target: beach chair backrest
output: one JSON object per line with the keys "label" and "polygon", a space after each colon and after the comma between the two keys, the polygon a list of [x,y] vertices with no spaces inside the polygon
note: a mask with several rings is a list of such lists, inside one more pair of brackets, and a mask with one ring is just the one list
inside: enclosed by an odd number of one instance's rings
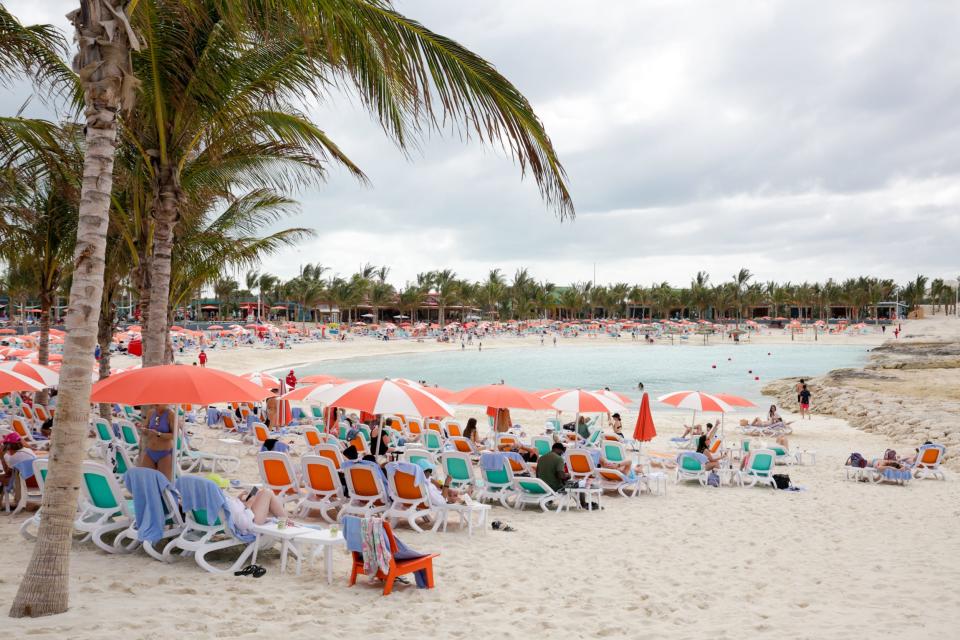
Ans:
{"label": "beach chair backrest", "polygon": [[428,501],[425,488],[416,482],[416,476],[411,474],[394,469],[392,475],[393,490],[398,498],[405,501],[413,501],[417,500]]}
{"label": "beach chair backrest", "polygon": [[128,420],[135,420],[137,416],[132,406],[128,405],[122,405],[123,411]]}
{"label": "beach chair backrest", "polygon": [[38,420],[45,422],[50,419],[51,416],[47,408],[41,405],[35,406],[35,410]]}
{"label": "beach chair backrest", "polygon": [[457,452],[468,454],[472,453],[473,451],[472,443],[465,438],[461,437],[451,437],[449,440],[454,446]]}
{"label": "beach chair backrest", "polygon": [[623,445],[618,442],[610,441],[606,441],[603,446],[604,458],[608,461],[618,463],[623,462],[627,459]]}
{"label": "beach chair backrest", "polygon": [[442,460],[446,475],[451,478],[452,482],[458,484],[465,484],[473,482],[473,471],[469,454],[463,453],[453,452],[449,452],[443,455]]}
{"label": "beach chair backrest", "polygon": [[270,435],[268,430],[265,424],[257,422],[254,422],[253,426],[255,437],[258,442],[263,443],[268,439]]}
{"label": "beach chair backrest", "polygon": [[567,462],[570,473],[579,475],[590,474],[596,469],[592,458],[590,454],[584,451],[579,451],[575,449],[568,449],[566,453]]}
{"label": "beach chair backrest", "polygon": [[34,413],[30,406],[24,403],[21,408],[21,409],[25,418],[30,421],[35,421]]}
{"label": "beach chair backrest", "polygon": [[315,447],[316,455],[329,459],[334,466],[336,470],[340,470],[343,458],[338,446],[329,444],[321,444]]}
{"label": "beach chair backrest", "polygon": [[403,458],[405,461],[416,464],[418,460],[426,460],[435,466],[436,462],[435,457],[433,453],[425,449],[413,448],[408,448],[404,453]]}
{"label": "beach chair backrest", "polygon": [[511,486],[513,482],[513,475],[511,465],[507,464],[503,464],[500,469],[494,470],[482,469],[482,474],[486,484],[494,487],[501,486]]}
{"label": "beach chair backrest", "polygon": [[312,448],[322,444],[318,431],[315,429],[307,429],[304,431],[304,435],[307,445]]}
{"label": "beach chair backrest", "polygon": [[541,480],[537,478],[521,477],[516,479],[517,484],[525,493],[537,495],[545,495],[553,491]]}
{"label": "beach chair backrest", "polygon": [[112,473],[103,465],[89,461],[84,461],[82,465],[83,491],[88,502],[97,510],[103,512],[114,510],[121,511],[124,507],[123,498],[116,480]]}
{"label": "beach chair backrest", "polygon": [[133,446],[138,446],[139,442],[135,426],[129,421],[125,420],[121,420],[117,422],[120,429],[122,439],[125,444]]}
{"label": "beach chair backrest", "polygon": [[229,413],[224,413],[221,415],[225,428],[231,431],[238,431],[238,427],[233,415]]}
{"label": "beach chair backrest", "polygon": [[751,453],[749,464],[749,471],[756,475],[766,476],[773,472],[776,456],[775,452],[769,449],[758,449]]}
{"label": "beach chair backrest", "polygon": [[100,441],[109,443],[114,441],[114,434],[111,426],[108,421],[100,417],[96,417],[93,421],[95,432]]}
{"label": "beach chair backrest", "polygon": [[348,443],[354,446],[360,455],[364,455],[369,450],[368,439],[362,432],[360,432]]}
{"label": "beach chair backrest", "polygon": [[129,468],[133,466],[128,457],[125,450],[122,447],[116,446],[111,447],[113,455],[113,472],[115,476],[122,477]]}
{"label": "beach chair backrest", "polygon": [[373,469],[369,467],[361,465],[353,465],[347,469],[346,473],[351,495],[355,495],[359,497],[370,498],[382,496],[383,492],[380,479]]}
{"label": "beach chair backrest", "polygon": [[245,421],[252,413],[251,409],[245,406],[240,409],[241,417]]}
{"label": "beach chair backrest", "polygon": [[508,447],[512,448],[518,446],[519,442],[517,437],[510,434],[500,434],[497,440],[498,442],[498,447]]}
{"label": "beach chair backrest", "polygon": [[296,487],[298,483],[296,475],[289,457],[285,453],[268,451],[258,453],[258,463],[264,485],[276,494],[287,492]]}
{"label": "beach chair backrest", "polygon": [[433,431],[438,433],[442,433],[442,427],[440,422],[434,419],[428,419],[425,423],[425,428],[429,431]]}
{"label": "beach chair backrest", "polygon": [[418,435],[422,433],[422,429],[420,421],[415,419],[407,419],[407,430],[413,435]]}
{"label": "beach chair backrest", "polygon": [[704,466],[702,462],[698,457],[687,452],[684,452],[679,457],[679,466],[683,471],[698,472],[704,470]]}
{"label": "beach chair backrest", "polygon": [[462,427],[460,423],[456,421],[447,421],[446,424],[447,435],[452,436],[458,437],[462,436]]}
{"label": "beach chair backrest", "polygon": [[587,446],[597,446],[599,442],[603,440],[603,433],[602,429],[597,429],[592,432],[587,440]]}
{"label": "beach chair backrest", "polygon": [[11,425],[14,431],[20,435],[23,440],[32,440],[31,435],[22,417],[16,416],[11,417]]}
{"label": "beach chair backrest", "polygon": [[920,451],[917,457],[918,464],[924,466],[935,467],[940,464],[945,448],[941,445],[924,445],[920,447]]}
{"label": "beach chair backrest", "polygon": [[442,441],[439,433],[435,431],[431,430],[424,433],[424,446],[426,446],[429,451],[440,451],[442,448]]}
{"label": "beach chair backrest", "polygon": [[41,493],[44,491],[44,485],[48,472],[48,467],[49,463],[48,458],[38,458],[33,459],[34,478],[35,477]]}
{"label": "beach chair backrest", "polygon": [[720,449],[722,445],[722,440],[719,438],[715,438],[709,448],[710,454],[716,454]]}
{"label": "beach chair backrest", "polygon": [[532,443],[536,450],[537,450],[538,456],[543,456],[550,452],[553,444],[552,438],[545,436],[537,436],[532,438]]}
{"label": "beach chair backrest", "polygon": [[336,467],[329,458],[317,455],[306,455],[301,458],[301,470],[304,483],[307,488],[320,493],[343,493]]}

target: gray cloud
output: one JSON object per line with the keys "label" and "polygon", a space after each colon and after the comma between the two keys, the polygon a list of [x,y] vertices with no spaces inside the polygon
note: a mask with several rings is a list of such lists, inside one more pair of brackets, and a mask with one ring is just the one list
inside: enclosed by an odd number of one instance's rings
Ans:
{"label": "gray cloud", "polygon": [[[526,93],[544,121],[567,168],[579,214],[576,222],[560,224],[540,201],[532,180],[520,181],[517,167],[495,150],[433,134],[408,161],[348,96],[311,108],[318,121],[371,176],[373,188],[362,187],[338,170],[324,187],[299,194],[304,211],[290,222],[318,228],[318,239],[270,260],[264,267],[286,276],[296,272],[298,263],[318,260],[346,274],[365,262],[393,264],[392,279],[401,282],[426,269],[450,266],[466,277],[481,277],[488,268],[530,266],[537,277],[561,283],[590,278],[596,261],[600,281],[685,283],[697,269],[707,269],[719,281],[746,265],[762,279],[821,279],[871,273],[907,279],[918,272],[956,276],[955,243],[960,232],[958,172],[960,73],[960,6],[938,2],[682,2],[491,0],[481,3],[401,0],[398,9],[483,54]],[[16,0],[8,6],[24,18],[62,21],[72,2],[50,0],[40,5]],[[23,101],[3,98],[2,107]]]}

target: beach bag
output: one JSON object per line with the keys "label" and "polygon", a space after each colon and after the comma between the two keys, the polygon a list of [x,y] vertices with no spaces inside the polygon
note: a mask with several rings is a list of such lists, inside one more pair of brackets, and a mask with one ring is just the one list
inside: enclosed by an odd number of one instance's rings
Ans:
{"label": "beach bag", "polygon": [[777,489],[789,489],[791,485],[790,479],[789,475],[783,474],[774,474],[773,479],[775,483]]}
{"label": "beach bag", "polygon": [[707,485],[713,487],[720,487],[720,476],[715,471],[711,471],[707,478]]}
{"label": "beach bag", "polygon": [[849,466],[854,467],[864,468],[868,466],[866,459],[860,454],[855,452],[850,455],[849,460]]}

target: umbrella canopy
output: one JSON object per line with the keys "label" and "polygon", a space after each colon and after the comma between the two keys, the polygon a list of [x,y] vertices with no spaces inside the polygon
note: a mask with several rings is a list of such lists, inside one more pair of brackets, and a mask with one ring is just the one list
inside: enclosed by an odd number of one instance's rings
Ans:
{"label": "umbrella canopy", "polygon": [[403,378],[394,378],[393,381],[398,383],[416,387],[427,391],[438,398],[448,403],[453,404],[451,400],[452,396],[457,392],[436,386],[425,386],[415,381]]}
{"label": "umbrella canopy", "polygon": [[308,383],[300,385],[294,390],[287,393],[282,396],[284,400],[292,401],[311,402],[316,402],[315,397],[341,383],[328,382],[324,383]]}
{"label": "umbrella canopy", "polygon": [[326,374],[316,374],[314,375],[305,376],[299,379],[299,383],[304,384],[339,384],[347,381],[346,379]]}
{"label": "umbrella canopy", "polygon": [[644,442],[652,440],[657,434],[653,420],[648,393],[644,392],[641,401],[640,409],[634,431],[633,438],[640,442]]}
{"label": "umbrella canopy", "polygon": [[18,332],[14,329],[10,328],[0,328],[0,335],[14,335]]}
{"label": "umbrella canopy", "polygon": [[219,325],[211,325],[207,327],[207,330],[223,330],[224,328],[223,326]]}
{"label": "umbrella canopy", "polygon": [[714,395],[698,391],[678,391],[658,397],[658,401],[675,407],[689,409],[696,411],[719,412],[725,412],[733,410],[731,406],[719,398]]}
{"label": "umbrella canopy", "polygon": [[615,413],[626,412],[626,407],[613,397],[590,391],[578,390],[562,390],[545,394],[541,397],[559,411],[575,412],[579,414],[586,413]]}
{"label": "umbrella canopy", "polygon": [[494,384],[468,388],[453,394],[449,401],[453,404],[485,406],[500,409],[555,410],[553,406],[548,402],[535,394],[521,389],[501,384]]}
{"label": "umbrella canopy", "polygon": [[0,393],[4,393],[24,391],[34,392],[44,389],[45,385],[25,375],[8,370],[0,370]]}
{"label": "umbrella canopy", "polygon": [[12,371],[16,373],[30,378],[46,387],[51,387],[56,386],[59,382],[59,374],[53,370],[45,366],[24,362],[8,362],[0,364],[0,371]]}
{"label": "umbrella canopy", "polygon": [[177,404],[181,403],[204,404],[232,401],[259,401],[271,395],[269,391],[241,377],[215,369],[180,365],[166,365],[128,371],[111,376],[95,384],[91,396],[91,402],[118,402],[135,405],[150,404]]}
{"label": "umbrella canopy", "polygon": [[743,407],[747,408],[752,407],[756,407],[755,403],[745,398],[731,394],[721,393],[711,394],[732,407]]}
{"label": "umbrella canopy", "polygon": [[275,389],[280,387],[280,381],[278,378],[262,372],[257,372],[241,376],[242,378],[266,389]]}
{"label": "umbrella canopy", "polygon": [[606,396],[614,398],[618,402],[623,405],[632,404],[634,401],[630,398],[624,394],[614,391],[607,389],[597,390],[596,393]]}
{"label": "umbrella canopy", "polygon": [[397,414],[430,417],[453,416],[452,409],[444,402],[423,388],[406,385],[387,379],[352,381],[337,385],[310,398],[320,404],[353,409],[373,414]]}

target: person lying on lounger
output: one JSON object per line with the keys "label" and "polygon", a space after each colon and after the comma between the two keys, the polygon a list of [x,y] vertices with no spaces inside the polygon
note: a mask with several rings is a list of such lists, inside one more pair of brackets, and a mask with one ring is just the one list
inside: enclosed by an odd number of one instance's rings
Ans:
{"label": "person lying on lounger", "polygon": [[428,460],[422,458],[417,460],[416,464],[422,468],[428,482],[428,494],[431,505],[438,506],[443,506],[450,503],[464,503],[463,496],[459,490],[450,486],[451,479],[448,475],[442,484],[433,477],[434,465]]}
{"label": "person lying on lounger", "polygon": [[878,471],[882,471],[886,469],[894,469],[899,470],[903,468],[904,464],[898,457],[895,450],[891,449],[887,449],[884,453],[883,458],[878,461],[875,465],[875,467]]}
{"label": "person lying on lounger", "polygon": [[238,497],[232,496],[223,491],[228,510],[229,508],[231,518],[241,533],[252,533],[253,525],[265,524],[271,517],[286,518],[287,514],[279,498],[271,490],[261,490],[256,487]]}
{"label": "person lying on lounger", "polygon": [[[920,452],[919,448],[915,448],[915,454],[901,459],[901,462],[905,465],[911,467],[915,465]],[[923,443],[924,446],[933,444],[933,442],[928,440]]]}

